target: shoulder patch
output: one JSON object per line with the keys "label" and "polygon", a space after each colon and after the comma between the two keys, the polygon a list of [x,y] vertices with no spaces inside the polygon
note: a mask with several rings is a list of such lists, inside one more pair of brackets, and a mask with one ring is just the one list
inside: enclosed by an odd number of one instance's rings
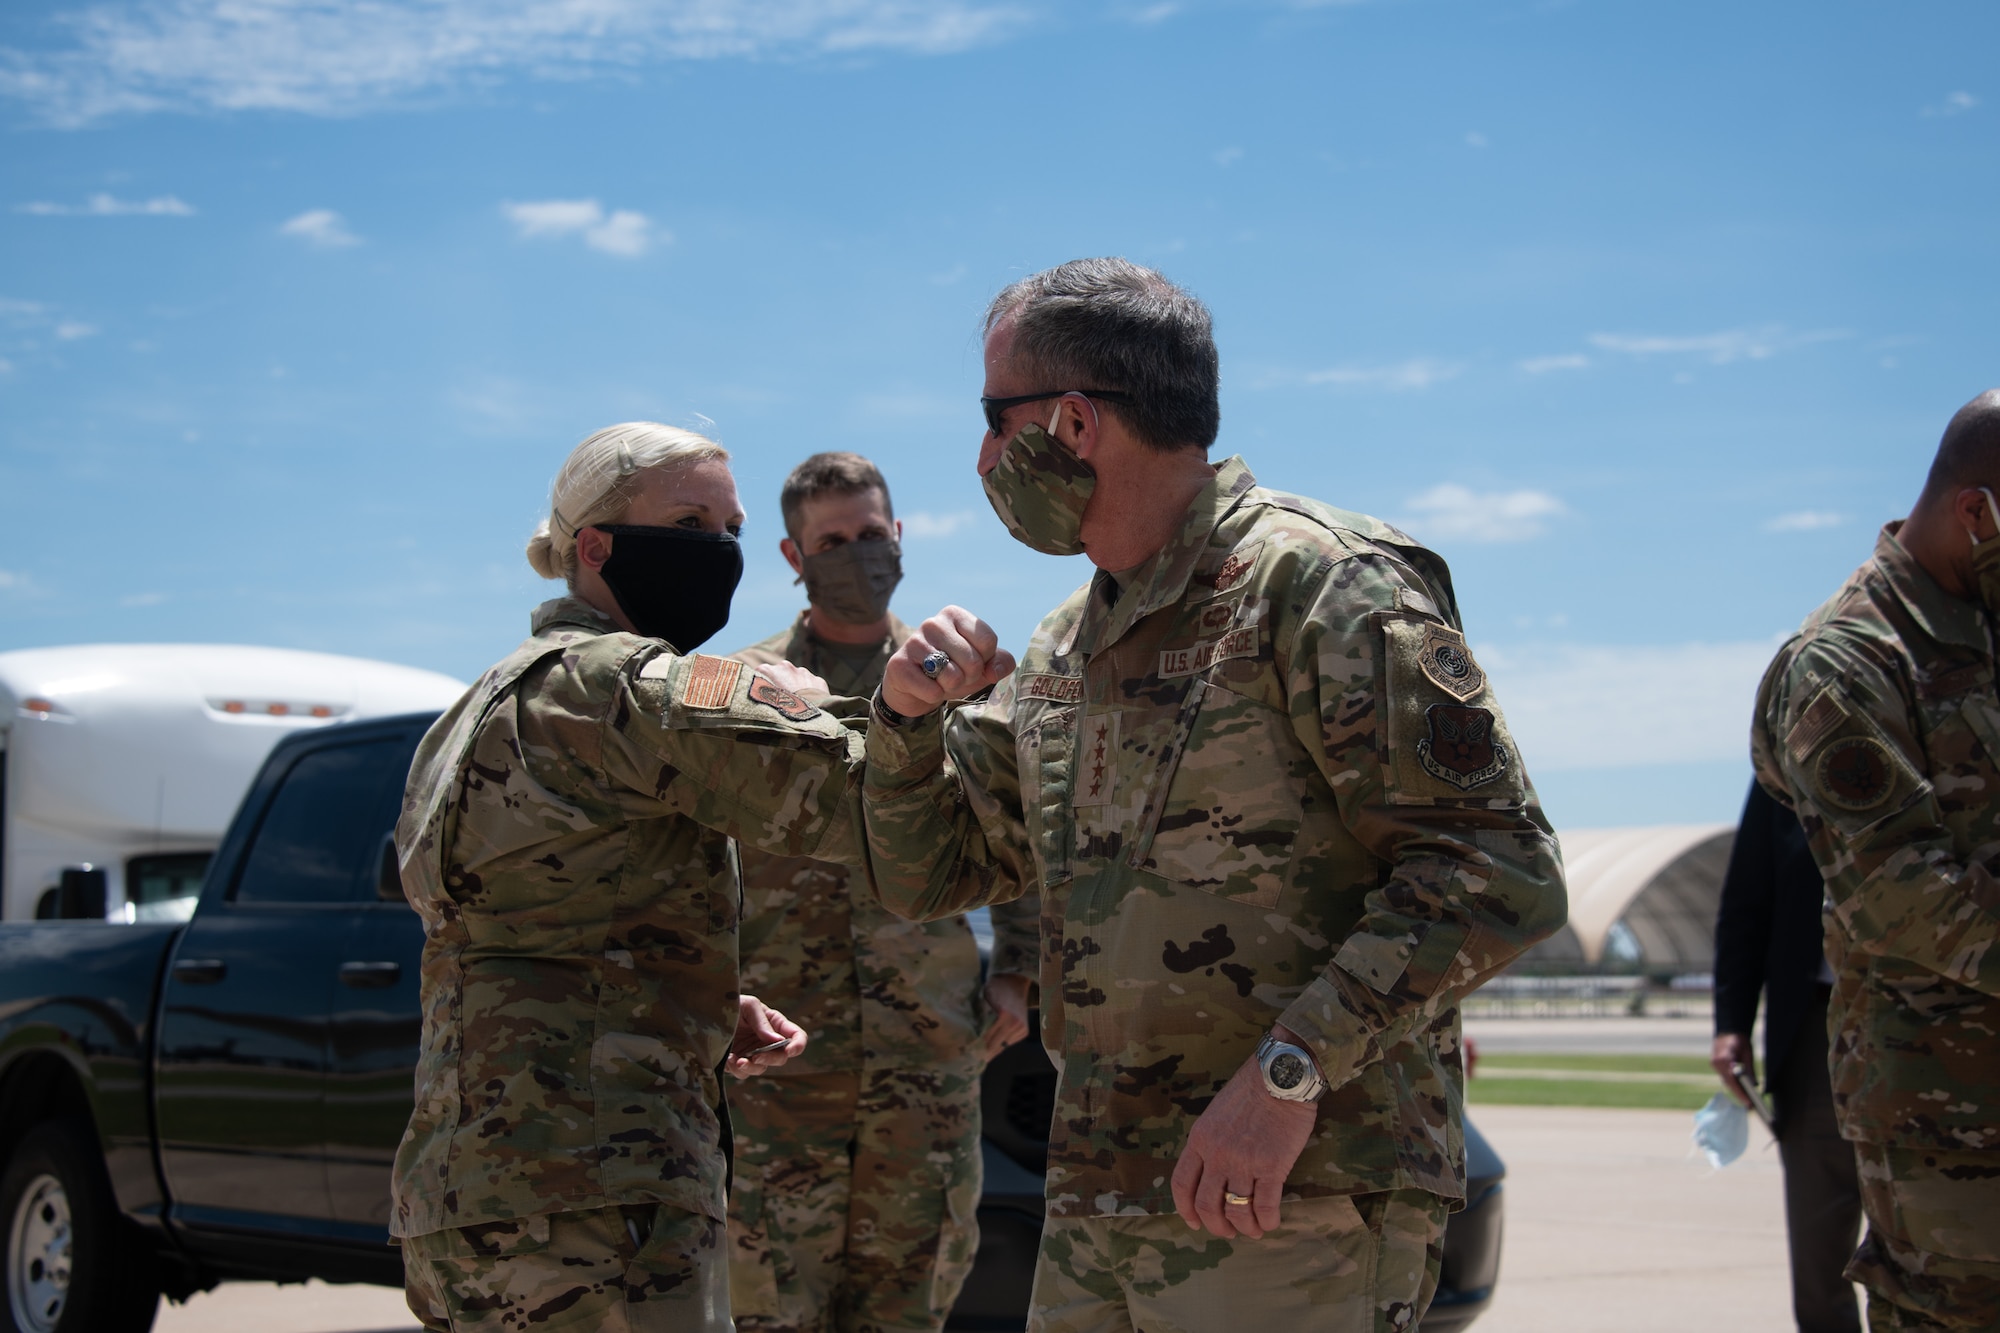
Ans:
{"label": "shoulder patch", "polygon": [[1078,702],[1082,699],[1084,690],[1084,677],[1050,674],[1030,674],[1024,676],[1018,688],[1019,697],[1066,703]]}
{"label": "shoulder patch", "polygon": [[1438,687],[1462,702],[1474,697],[1484,688],[1486,678],[1459,634],[1441,625],[1427,626],[1424,639],[1418,650],[1417,662],[1426,677]]}
{"label": "shoulder patch", "polygon": [[748,699],[773,709],[790,720],[804,721],[818,715],[820,710],[806,702],[796,694],[778,685],[761,675],[754,675],[748,690]]}
{"label": "shoulder patch", "polygon": [[1794,762],[1804,763],[1817,743],[1848,715],[1828,687],[1820,693],[1799,716],[1787,733],[1786,744]]}
{"label": "shoulder patch", "polygon": [[691,659],[687,678],[679,700],[685,707],[704,710],[728,709],[744,665],[737,660],[697,654]]}
{"label": "shoulder patch", "polygon": [[1822,751],[1812,769],[1818,793],[1829,803],[1844,811],[1857,813],[1875,809],[1885,802],[1895,787],[1895,760],[1885,745],[1870,736],[1848,736],[1835,741]]}
{"label": "shoulder patch", "polygon": [[1489,783],[1506,771],[1510,758],[1508,751],[1494,736],[1494,714],[1488,709],[1436,703],[1426,710],[1428,734],[1416,741],[1420,763],[1428,773],[1464,791]]}

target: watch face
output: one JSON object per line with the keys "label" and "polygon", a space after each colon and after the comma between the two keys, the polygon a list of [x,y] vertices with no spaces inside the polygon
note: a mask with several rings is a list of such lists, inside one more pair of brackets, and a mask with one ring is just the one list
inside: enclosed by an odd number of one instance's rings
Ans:
{"label": "watch face", "polygon": [[1306,1063],[1297,1055],[1286,1051],[1273,1058],[1267,1068],[1267,1076],[1272,1084],[1279,1089],[1288,1091],[1298,1087],[1304,1082],[1307,1072]]}

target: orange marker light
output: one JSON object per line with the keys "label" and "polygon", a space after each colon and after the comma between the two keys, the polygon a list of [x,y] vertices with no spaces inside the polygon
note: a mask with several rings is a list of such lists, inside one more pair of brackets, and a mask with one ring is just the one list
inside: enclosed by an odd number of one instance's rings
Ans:
{"label": "orange marker light", "polygon": [[25,711],[39,713],[46,715],[55,711],[56,706],[52,701],[38,697],[32,697],[24,700],[21,706]]}

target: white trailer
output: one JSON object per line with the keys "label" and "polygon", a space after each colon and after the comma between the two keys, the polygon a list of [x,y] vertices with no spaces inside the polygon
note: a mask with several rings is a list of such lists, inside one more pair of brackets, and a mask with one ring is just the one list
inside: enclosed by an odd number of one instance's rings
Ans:
{"label": "white trailer", "polygon": [[442,674],[376,661],[287,649],[218,645],[89,645],[0,652],[0,918],[101,914],[113,921],[185,919],[192,909],[204,868],[258,769],[278,739],[301,728],[446,707],[463,692],[464,684]]}

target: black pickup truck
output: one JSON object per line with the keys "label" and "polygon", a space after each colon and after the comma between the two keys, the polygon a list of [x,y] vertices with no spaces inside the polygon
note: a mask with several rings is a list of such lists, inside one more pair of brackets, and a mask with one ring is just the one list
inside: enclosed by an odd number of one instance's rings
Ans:
{"label": "black pickup truck", "polygon": [[[144,1333],[163,1294],[178,1299],[230,1279],[401,1284],[400,1254],[387,1237],[391,1161],[410,1111],[419,1026],[420,921],[402,899],[389,838],[411,756],[432,715],[416,715],[299,732],[278,745],[258,776],[209,868],[193,919],[173,926],[54,921],[0,926],[0,1227],[6,1228],[0,1333]],[[1039,1047],[1027,1041],[991,1065],[984,1086],[986,1188],[978,1264],[952,1319],[955,1329],[1021,1329],[1042,1215],[1041,1179],[1055,1078]],[[1468,1125],[1471,1207],[1451,1219],[1443,1282],[1425,1333],[1464,1327],[1489,1301],[1499,1260],[1502,1167]]]}

